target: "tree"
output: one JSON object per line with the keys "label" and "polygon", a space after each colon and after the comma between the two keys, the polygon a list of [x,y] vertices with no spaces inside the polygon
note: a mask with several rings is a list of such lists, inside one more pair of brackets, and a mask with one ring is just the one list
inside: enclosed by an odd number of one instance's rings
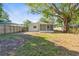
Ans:
{"label": "tree", "polygon": [[2,16],[2,4],[0,2],[0,19]]}
{"label": "tree", "polygon": [[[79,4],[75,3],[77,4],[73,3],[69,3],[71,4],[66,3],[62,4],[56,4],[52,3],[50,4],[44,3],[46,4],[28,4],[26,5],[30,6],[31,9],[33,13],[39,13],[45,16],[46,17],[52,16],[53,18],[53,16],[57,17],[57,18],[63,22],[64,26],[64,30],[62,31],[67,32],[69,29],[69,23],[73,20],[75,20],[76,22],[76,20],[79,16]],[[59,19],[59,18],[60,18],[61,19]]]}
{"label": "tree", "polygon": [[54,22],[53,21],[50,16],[49,18],[44,17],[40,17],[42,18],[38,21],[48,23]]}
{"label": "tree", "polygon": [[9,18],[8,14],[4,11],[2,7],[4,6],[0,3],[0,22],[7,22],[5,23],[10,22],[11,22],[9,19]]}
{"label": "tree", "polygon": [[31,23],[31,21],[27,20],[24,21],[24,26],[26,29],[27,31],[28,29],[28,28]]}
{"label": "tree", "polygon": [[44,17],[43,16],[40,20],[40,22],[43,22],[48,23],[48,20]]}

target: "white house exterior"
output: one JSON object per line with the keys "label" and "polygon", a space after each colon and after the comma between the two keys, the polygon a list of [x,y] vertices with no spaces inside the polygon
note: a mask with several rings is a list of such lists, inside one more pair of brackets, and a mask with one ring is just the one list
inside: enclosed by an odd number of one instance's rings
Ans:
{"label": "white house exterior", "polygon": [[40,22],[36,23],[31,23],[29,26],[29,32],[53,32],[53,27],[52,23],[47,23]]}

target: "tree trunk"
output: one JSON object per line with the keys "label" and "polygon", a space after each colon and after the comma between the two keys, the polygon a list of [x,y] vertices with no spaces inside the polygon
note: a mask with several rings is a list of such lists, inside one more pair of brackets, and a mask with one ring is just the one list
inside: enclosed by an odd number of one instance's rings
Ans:
{"label": "tree trunk", "polygon": [[69,28],[67,19],[64,19],[64,27],[63,32],[66,33],[67,33]]}

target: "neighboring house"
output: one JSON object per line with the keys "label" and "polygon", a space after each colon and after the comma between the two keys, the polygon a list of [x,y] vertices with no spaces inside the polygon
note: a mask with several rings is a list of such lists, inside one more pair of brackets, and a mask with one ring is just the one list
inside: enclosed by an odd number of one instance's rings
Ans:
{"label": "neighboring house", "polygon": [[31,23],[29,26],[29,32],[53,32],[53,25],[54,24],[50,23],[39,22],[35,23]]}

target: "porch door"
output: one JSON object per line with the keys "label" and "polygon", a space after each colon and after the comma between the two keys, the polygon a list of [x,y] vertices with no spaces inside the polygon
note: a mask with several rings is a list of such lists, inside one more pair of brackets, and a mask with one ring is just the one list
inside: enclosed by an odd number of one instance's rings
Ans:
{"label": "porch door", "polygon": [[53,25],[47,25],[47,31],[53,31]]}

